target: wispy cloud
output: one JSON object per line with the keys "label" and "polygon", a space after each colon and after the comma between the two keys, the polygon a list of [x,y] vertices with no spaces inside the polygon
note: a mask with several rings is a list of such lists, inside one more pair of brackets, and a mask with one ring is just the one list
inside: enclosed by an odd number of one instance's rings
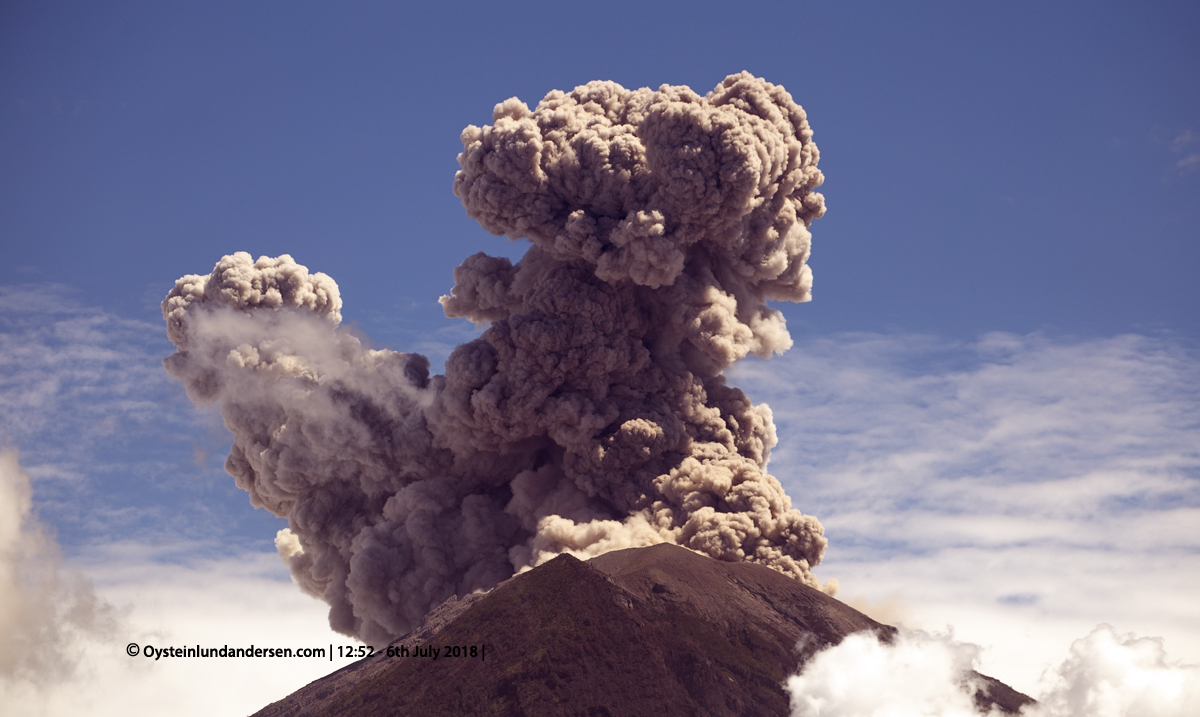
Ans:
{"label": "wispy cloud", "polygon": [[228,442],[216,416],[195,410],[164,372],[160,360],[171,352],[162,325],[125,318],[79,302],[66,287],[42,284],[0,288],[0,439],[20,448],[45,520],[56,527],[68,553],[91,541],[123,539],[135,532],[200,532],[229,525],[222,509],[229,500],[244,504],[244,496],[234,494],[217,466],[195,466],[196,449],[221,455]]}
{"label": "wispy cloud", "polygon": [[139,428],[150,427],[165,420],[161,405],[173,389],[161,368],[161,356],[166,354],[161,327],[123,318],[74,302],[65,288],[39,285],[27,287],[0,287],[0,415],[10,439],[21,443],[39,441],[38,460],[58,462],[60,471],[77,470],[78,458],[98,443],[111,442]]}
{"label": "wispy cloud", "polygon": [[1200,162],[1200,151],[1196,151],[1196,146],[1200,144],[1200,138],[1193,134],[1191,130],[1187,129],[1174,137],[1171,144],[1173,152],[1183,155],[1176,163],[1177,168],[1185,172],[1193,170]]}
{"label": "wispy cloud", "polygon": [[1189,658],[1200,657],[1200,626],[1186,597],[1200,592],[1200,420],[1200,359],[1195,348],[1168,337],[1122,336],[1088,341],[992,334],[970,344],[902,334],[832,336],[801,343],[783,358],[738,367],[731,381],[772,406],[781,438],[770,465],[800,508],[821,517],[831,542],[826,561],[818,573],[841,580],[847,598],[895,596],[912,622],[935,628],[952,623],[975,641],[995,646],[983,659],[1001,678],[1031,685],[1048,658],[1092,625],[1105,620],[1145,634],[1162,634]]}
{"label": "wispy cloud", "polygon": [[[1200,358],[1177,343],[1133,335],[1085,343],[995,334],[973,344],[955,344],[917,336],[842,336],[799,346],[783,358],[737,368],[733,382],[748,388],[753,398],[770,402],[782,437],[772,467],[796,488],[806,507],[814,504],[825,513],[870,507],[885,515],[932,508],[947,516],[1002,513],[1016,518],[1071,519],[1104,510],[1125,512],[1200,506],[1194,480],[1200,473]],[[886,535],[888,541],[910,541],[907,531]],[[869,488],[870,503],[864,503],[863,488]]]}

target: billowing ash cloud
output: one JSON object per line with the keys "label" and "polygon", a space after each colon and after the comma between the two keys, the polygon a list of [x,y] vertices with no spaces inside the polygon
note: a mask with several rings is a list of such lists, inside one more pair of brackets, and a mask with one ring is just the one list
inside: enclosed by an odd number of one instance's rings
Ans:
{"label": "billowing ash cloud", "polygon": [[826,543],[818,520],[798,512],[765,467],[776,438],[770,410],[726,384],[721,371],[747,354],[767,357],[792,345],[782,316],[768,300],[807,301],[811,284],[808,226],[824,212],[818,156],[804,112],[783,89],[745,73],[729,77],[705,97],[681,86],[629,91],[612,82],[592,82],[569,93],[552,92],[532,111],[515,98],[497,105],[492,126],[466,128],[454,188],[470,215],[492,232],[533,242],[520,262],[476,253],[454,271],[455,286],[442,300],[446,314],[489,326],[479,338],[455,349],[443,375],[431,376],[425,356],[367,349],[339,326],[341,303],[335,281],[283,257],[254,260],[245,252],[224,257],[209,275],[182,277],[162,304],[170,338],[179,351],[164,363],[198,403],[218,402],[235,442],[225,467],[258,505],[290,520],[276,544],[300,586],[330,603],[332,627],[375,644],[403,634],[444,598],[483,588],[565,551],[581,557],[668,540],[720,559],[759,562],[816,586],[809,569],[820,561]]}

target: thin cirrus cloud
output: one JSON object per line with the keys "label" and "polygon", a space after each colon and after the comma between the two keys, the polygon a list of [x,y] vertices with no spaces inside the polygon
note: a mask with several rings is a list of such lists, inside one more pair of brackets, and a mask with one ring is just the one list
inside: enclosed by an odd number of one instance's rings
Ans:
{"label": "thin cirrus cloud", "polygon": [[158,364],[163,350],[159,327],[122,317],[82,304],[64,287],[49,284],[0,288],[0,412],[7,440],[37,448],[36,464],[28,466],[35,477],[71,479],[86,477],[95,449],[112,449],[128,445],[131,438],[164,423],[177,427],[181,418],[162,407],[172,388]]}
{"label": "thin cirrus cloud", "polygon": [[[1200,359],[1174,341],[1137,336],[1078,342],[996,334],[968,346],[909,336],[844,336],[802,344],[777,361],[736,367],[732,380],[771,405],[782,435],[771,466],[805,498],[806,507],[851,523],[858,512],[879,513],[888,520],[856,538],[872,543],[913,544],[925,531],[982,542],[1027,541],[1031,530],[1050,538],[1069,525],[1073,534],[1081,521],[1117,514],[1127,518],[1144,515],[1185,517],[1200,505],[1195,479],[1200,469],[1196,438],[1200,433]],[[933,522],[916,532],[892,519],[932,511]],[[1135,537],[1139,541],[1179,543],[1169,530]],[[977,520],[989,516],[1014,521],[1037,520],[1010,533],[1004,524]]]}
{"label": "thin cirrus cloud", "polygon": [[1200,164],[1200,151],[1196,151],[1195,146],[1200,143],[1200,138],[1196,137],[1189,128],[1172,139],[1172,150],[1177,154],[1183,155],[1176,163],[1177,168],[1185,172],[1190,171]]}
{"label": "thin cirrus cloud", "polygon": [[224,489],[223,476],[203,458],[221,452],[228,443],[215,416],[193,410],[162,370],[161,361],[168,348],[161,325],[120,316],[86,304],[65,286],[33,285],[0,287],[0,442],[22,449],[22,468],[31,476],[41,517],[53,526],[68,555],[81,545],[139,535],[143,537],[187,534],[195,540],[228,522],[226,508],[245,499]]}
{"label": "thin cirrus cloud", "polygon": [[971,344],[903,334],[832,336],[801,342],[782,359],[736,367],[733,380],[773,409],[781,440],[770,465],[800,507],[821,517],[831,542],[822,575],[840,579],[846,599],[866,606],[891,600],[891,612],[913,625],[937,629],[952,623],[972,641],[984,644],[983,667],[1020,688],[1032,690],[1041,671],[1074,640],[1105,620],[1143,635],[1160,635],[1189,659],[1200,657],[1200,628],[1190,596],[1200,591],[1200,385],[1200,362],[1194,349],[1172,338],[1129,335],[1084,341],[992,333]]}

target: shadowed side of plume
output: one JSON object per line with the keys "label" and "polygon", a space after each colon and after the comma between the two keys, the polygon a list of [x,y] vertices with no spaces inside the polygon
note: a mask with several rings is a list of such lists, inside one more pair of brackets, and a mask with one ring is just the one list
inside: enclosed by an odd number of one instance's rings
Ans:
{"label": "shadowed side of plume", "polygon": [[[380,715],[788,715],[789,703],[782,683],[813,653],[861,630],[871,630],[887,639],[894,631],[824,594],[759,565],[722,563],[669,544],[612,552],[585,563],[565,555],[509,580],[482,597],[477,597],[443,627],[423,638],[424,645],[487,645],[486,660],[371,657],[311,685],[259,712],[256,717]],[[1004,705],[983,695],[982,702]]]}

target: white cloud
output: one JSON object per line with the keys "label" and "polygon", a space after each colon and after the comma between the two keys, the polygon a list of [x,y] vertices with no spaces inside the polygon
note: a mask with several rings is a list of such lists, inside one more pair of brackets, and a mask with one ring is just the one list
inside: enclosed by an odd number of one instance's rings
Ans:
{"label": "white cloud", "polygon": [[891,645],[882,643],[873,632],[854,633],[835,647],[817,653],[805,665],[801,673],[788,679],[786,685],[790,698],[792,717],[976,717],[978,713],[966,684],[969,680],[969,672],[977,661],[978,647],[954,641],[951,637],[908,631],[900,633]]}
{"label": "white cloud", "polygon": [[963,637],[984,646],[982,670],[1029,692],[1054,657],[1093,625],[1107,620],[1144,634],[1164,634],[1175,652],[1200,660],[1200,619],[1192,606],[1200,588],[1200,385],[1200,361],[1195,350],[1167,337],[1126,336],[1084,341],[993,334],[971,344],[900,334],[831,336],[800,343],[784,357],[738,367],[730,381],[772,407],[781,439],[770,464],[799,508],[821,517],[831,543],[819,575],[839,578],[846,599],[902,603],[906,625],[936,629],[952,624]]}
{"label": "white cloud", "polygon": [[63,566],[57,543],[33,513],[29,478],[21,471],[15,450],[0,450],[0,695],[10,692],[39,692],[56,688],[74,678],[81,659],[81,647],[89,641],[110,637],[118,628],[117,614],[112,607],[94,593],[90,581],[77,571]]}
{"label": "white cloud", "polygon": [[[793,717],[975,717],[981,713],[969,696],[980,686],[969,671],[977,667],[980,647],[957,641],[951,636],[912,631],[901,631],[890,644],[883,643],[871,632],[858,633],[813,656],[797,675],[786,680]],[[1109,625],[1101,625],[1073,643],[1065,660],[1047,674],[1036,697],[1039,703],[1024,707],[1021,717],[1187,717],[1200,711],[1200,668],[1169,660],[1161,639],[1121,635]]]}
{"label": "white cloud", "polygon": [[[126,542],[92,549],[84,556],[83,568],[95,578],[99,596],[125,609],[120,633],[76,644],[83,661],[77,673],[48,690],[14,682],[0,698],[15,713],[53,717],[86,714],[101,717],[167,713],[184,717],[251,713],[352,661],[337,655],[337,647],[356,643],[327,629],[325,605],[300,593],[287,577],[287,572],[274,552],[244,554],[218,559],[187,559],[198,547],[186,544],[154,548]],[[151,658],[125,654],[128,643],[164,648],[173,646],[297,648],[321,647],[326,651],[325,657],[257,658]]]}
{"label": "white cloud", "polygon": [[[245,522],[250,512],[244,495],[235,492],[216,461],[197,463],[196,455],[222,455],[230,442],[215,412],[196,410],[162,368],[161,360],[171,349],[162,324],[131,320],[79,303],[66,288],[50,285],[0,287],[0,440],[20,447],[43,520],[55,528],[68,556],[86,544],[124,539],[134,534],[200,539]],[[263,532],[271,536],[278,527],[272,517],[263,516]]]}
{"label": "white cloud", "polygon": [[1119,634],[1110,625],[1100,625],[1086,637],[1073,642],[1067,659],[1047,677],[1048,688],[1040,697],[1040,704],[1024,712],[1025,717],[1185,717],[1200,713],[1200,668],[1168,660],[1162,639]]}
{"label": "white cloud", "polygon": [[35,480],[60,481],[73,488],[94,473],[97,453],[110,453],[108,469],[114,468],[114,458],[136,462],[143,470],[161,456],[162,440],[146,441],[148,434],[160,439],[173,433],[204,433],[193,412],[168,409],[178,391],[162,370],[161,360],[170,349],[161,326],[120,317],[76,302],[64,287],[36,285],[23,287],[0,287],[0,421],[5,439],[23,448],[29,462],[25,467]]}
{"label": "white cloud", "polygon": [[1186,154],[1182,158],[1177,161],[1176,165],[1180,170],[1189,171],[1200,165],[1200,152],[1196,152],[1191,150],[1192,145],[1196,144],[1200,139],[1189,128],[1172,139],[1172,150],[1178,154]]}

